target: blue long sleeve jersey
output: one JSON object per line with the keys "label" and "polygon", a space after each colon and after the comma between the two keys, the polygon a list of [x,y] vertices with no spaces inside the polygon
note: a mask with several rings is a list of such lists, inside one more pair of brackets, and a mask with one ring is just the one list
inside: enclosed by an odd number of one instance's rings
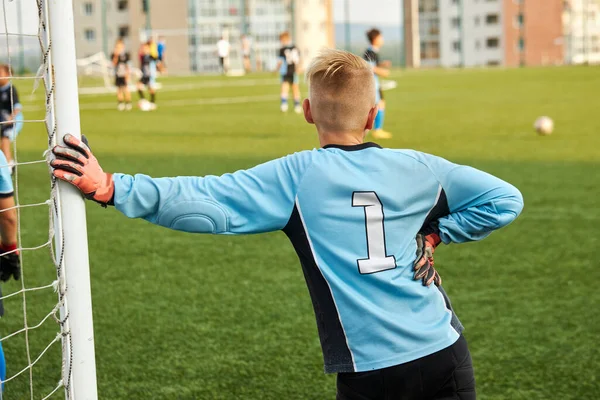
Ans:
{"label": "blue long sleeve jersey", "polygon": [[314,308],[327,373],[356,372],[383,368],[415,360],[450,346],[458,339],[462,329],[442,288],[424,286],[413,278],[413,264],[416,258],[416,233],[435,223],[444,243],[459,243],[481,239],[514,220],[522,210],[523,202],[520,192],[508,183],[474,168],[454,164],[438,157],[415,151],[383,149],[372,142],[355,146],[332,146],[293,154],[244,170],[222,176],[154,178],[143,175],[114,174],[116,208],[130,218],[143,218],[151,223],[186,232],[221,234],[245,234],[284,230],[299,256]]}

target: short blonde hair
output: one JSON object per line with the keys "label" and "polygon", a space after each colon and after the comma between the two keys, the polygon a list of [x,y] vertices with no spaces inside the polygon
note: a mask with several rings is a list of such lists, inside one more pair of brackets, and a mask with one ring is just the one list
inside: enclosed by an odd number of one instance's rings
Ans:
{"label": "short blonde hair", "polygon": [[338,133],[363,131],[370,111],[375,105],[375,86],[372,67],[363,59],[349,52],[333,49],[324,49],[312,60],[306,72],[306,80],[309,86],[309,95],[312,116],[320,132],[333,132]]}

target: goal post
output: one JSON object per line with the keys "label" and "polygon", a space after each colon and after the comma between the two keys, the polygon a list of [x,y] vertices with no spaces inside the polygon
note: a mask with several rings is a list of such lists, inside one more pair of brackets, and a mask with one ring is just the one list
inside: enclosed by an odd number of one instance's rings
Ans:
{"label": "goal post", "polygon": [[[84,200],[75,187],[58,180],[57,206],[57,219],[61,225],[56,236],[56,248],[62,259],[65,276],[65,308],[61,313],[67,324],[67,335],[63,334],[63,349],[69,354],[63,354],[65,373],[71,376],[64,377],[70,381],[65,387],[67,398],[75,400],[97,400],[97,388],[90,277],[87,238],[86,217]],[[54,139],[60,145],[65,134],[69,133],[81,138],[78,94],[77,73],[72,0],[48,0],[47,7],[49,34],[49,68],[47,77],[52,83],[49,99],[52,112]]]}

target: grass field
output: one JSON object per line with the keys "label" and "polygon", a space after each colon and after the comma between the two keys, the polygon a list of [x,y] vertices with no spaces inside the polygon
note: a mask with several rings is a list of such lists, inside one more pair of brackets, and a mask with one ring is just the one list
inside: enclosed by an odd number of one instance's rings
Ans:
{"label": "grass field", "polygon": [[[396,134],[392,140],[380,143],[386,147],[413,148],[483,169],[516,185],[525,197],[525,211],[515,223],[480,243],[440,247],[435,258],[445,286],[464,325],[475,364],[479,399],[597,399],[600,386],[600,292],[595,288],[600,280],[599,234],[600,214],[600,68],[575,68],[396,72],[398,88],[388,92],[387,128]],[[240,237],[215,237],[178,233],[123,217],[118,212],[87,203],[99,392],[102,399],[334,399],[335,378],[323,374],[321,353],[311,304],[295,253],[282,233]],[[318,145],[315,132],[299,115],[278,113],[277,79],[261,75],[247,78],[164,78],[156,113],[117,112],[113,96],[81,96],[81,124],[105,170],[161,176],[220,174]],[[44,165],[21,166],[19,180],[21,204],[44,201],[48,193],[48,176]],[[35,397],[39,399],[54,387],[60,374],[59,346],[55,346],[33,369]],[[53,281],[54,272],[47,250],[24,253],[24,280],[28,287]],[[23,245],[32,246],[47,241],[47,208],[31,208],[22,211]],[[45,132],[41,124],[29,124],[19,138],[19,161],[39,159],[45,148]],[[56,295],[45,290],[27,295],[29,325],[37,323],[52,307]],[[4,342],[9,376],[27,366],[23,334]],[[2,336],[23,327],[21,297],[5,300],[7,313],[0,326]],[[51,321],[30,333],[33,359],[56,336],[57,326]],[[41,118],[42,94],[30,98],[31,86],[21,81],[21,95],[28,118]],[[6,385],[6,399],[30,399],[27,372]],[[551,137],[539,137],[531,130],[534,119],[542,114],[553,117],[557,128]],[[5,294],[18,290],[21,284],[13,281],[2,286]]]}

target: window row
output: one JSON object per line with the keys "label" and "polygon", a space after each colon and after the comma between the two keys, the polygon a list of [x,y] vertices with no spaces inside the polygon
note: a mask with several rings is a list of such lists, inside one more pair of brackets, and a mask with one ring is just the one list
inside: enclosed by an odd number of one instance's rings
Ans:
{"label": "window row", "polygon": [[[95,9],[95,5],[92,1],[87,1],[82,4],[82,13],[86,16],[90,16],[94,14]],[[115,4],[117,11],[124,11],[128,10],[129,6],[128,0],[116,0]],[[142,2],[143,11],[146,11],[148,5],[146,0]],[[105,5],[106,9],[110,9],[112,3],[108,1]]]}
{"label": "window row", "polygon": [[[85,29],[84,30],[84,37],[86,41],[91,42],[95,42],[96,40],[96,30],[93,28],[87,28]],[[118,37],[123,38],[128,38],[130,34],[130,28],[127,24],[122,26],[118,27]]]}
{"label": "window row", "polygon": [[[485,25],[491,26],[496,25],[500,22],[500,18],[499,14],[489,14],[485,15],[484,20]],[[461,17],[453,17],[451,20],[451,27],[458,29],[462,26],[462,21]],[[481,17],[477,15],[474,19],[474,24],[476,27],[481,25]],[[523,18],[521,14],[517,18],[517,23],[522,24],[522,20]]]}

